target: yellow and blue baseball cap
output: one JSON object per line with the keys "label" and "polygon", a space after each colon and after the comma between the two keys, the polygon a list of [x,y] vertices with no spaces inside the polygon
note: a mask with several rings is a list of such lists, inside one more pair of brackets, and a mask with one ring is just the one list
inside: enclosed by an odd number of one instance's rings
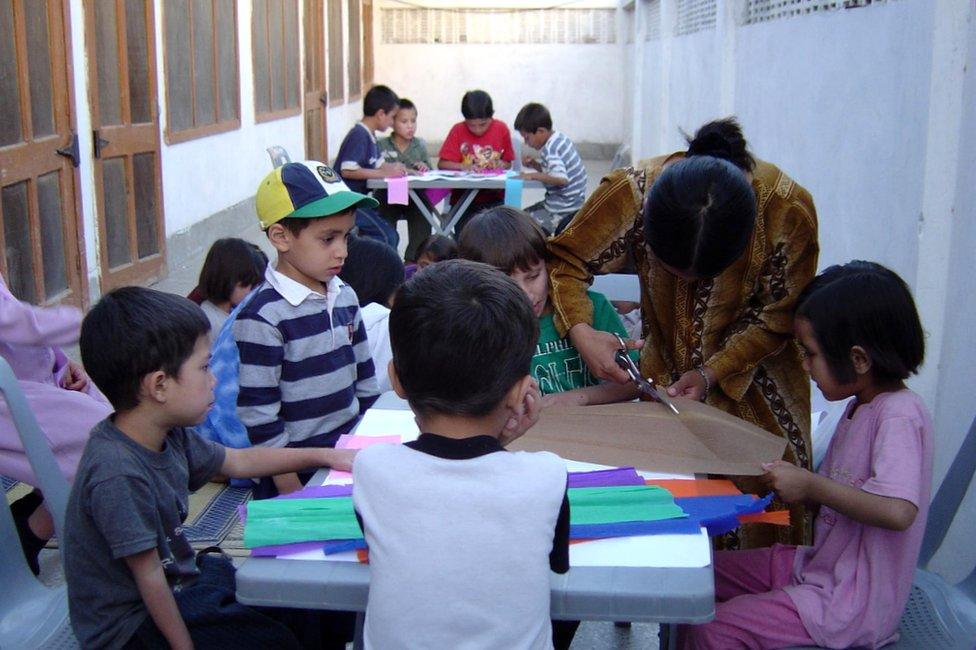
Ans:
{"label": "yellow and blue baseball cap", "polygon": [[286,217],[315,218],[333,215],[358,206],[374,208],[380,204],[373,198],[350,190],[336,171],[323,163],[316,161],[302,161],[287,163],[275,169],[262,180],[256,193],[256,209],[261,227],[265,229]]}

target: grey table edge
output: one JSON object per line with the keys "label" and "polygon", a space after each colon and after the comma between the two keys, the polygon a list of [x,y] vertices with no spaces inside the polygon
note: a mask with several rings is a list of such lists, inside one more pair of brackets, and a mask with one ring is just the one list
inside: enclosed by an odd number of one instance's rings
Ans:
{"label": "grey table edge", "polygon": [[[421,180],[408,176],[408,187],[414,189],[474,189],[497,190],[504,189],[506,177],[499,175],[488,180],[470,180],[461,178],[457,179]],[[370,189],[388,189],[387,179],[369,179],[366,186]],[[528,189],[533,188],[545,188],[544,184],[538,181],[523,180],[523,187]]]}
{"label": "grey table edge", "polygon": [[[551,614],[554,619],[666,623],[704,623],[714,617],[714,588],[712,567],[698,568],[604,567],[577,567],[562,575],[551,574]],[[244,604],[258,606],[304,608],[363,612],[366,608],[369,586],[369,565],[352,562],[249,558],[237,569],[237,600]]]}

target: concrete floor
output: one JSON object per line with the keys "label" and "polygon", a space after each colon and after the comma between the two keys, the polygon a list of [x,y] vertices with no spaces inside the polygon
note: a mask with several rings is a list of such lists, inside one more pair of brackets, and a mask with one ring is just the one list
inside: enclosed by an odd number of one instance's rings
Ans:
{"label": "concrete floor", "polygon": [[[612,622],[583,622],[580,627],[571,646],[573,650],[605,649],[610,650],[646,650],[658,648],[658,626],[654,624],[634,624],[629,627],[616,627]],[[189,293],[196,284],[203,258],[202,257],[180,265],[171,265],[167,277],[152,284],[153,288],[183,295]],[[219,235],[225,237],[240,237],[258,245],[274,259],[273,251],[264,234],[259,228],[256,219],[237,231],[228,231]],[[586,160],[585,164],[588,172],[588,193],[592,192],[604,174],[610,170],[610,160]],[[57,582],[62,580],[56,551],[44,551],[42,559],[43,576],[46,582]],[[538,189],[526,189],[523,194],[523,204],[527,206],[542,200],[545,191]],[[397,227],[401,237],[400,253],[404,250],[407,234],[405,221],[400,221]]]}

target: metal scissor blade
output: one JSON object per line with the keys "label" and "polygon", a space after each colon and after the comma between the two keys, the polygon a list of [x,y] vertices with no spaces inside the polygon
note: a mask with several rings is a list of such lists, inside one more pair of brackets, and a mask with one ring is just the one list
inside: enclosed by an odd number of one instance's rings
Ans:
{"label": "metal scissor blade", "polygon": [[642,392],[653,400],[661,403],[670,409],[675,415],[679,415],[679,411],[667,395],[653,384],[650,380],[643,377],[634,363],[624,350],[618,350],[615,354],[615,360],[618,365],[626,371],[631,380],[638,388]]}

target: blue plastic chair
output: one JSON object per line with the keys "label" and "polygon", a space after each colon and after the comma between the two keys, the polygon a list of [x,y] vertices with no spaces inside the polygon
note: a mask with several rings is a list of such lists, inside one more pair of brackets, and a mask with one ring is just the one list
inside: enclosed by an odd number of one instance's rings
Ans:
{"label": "blue plastic chair", "polygon": [[931,504],[917,569],[906,609],[901,619],[900,629],[901,637],[898,643],[891,647],[898,650],[939,648],[972,650],[976,645],[976,567],[963,581],[951,586],[940,576],[926,569],[942,543],[970,486],[976,465],[976,418],[969,431]]}
{"label": "blue plastic chair", "polygon": [[[15,524],[6,500],[2,498],[3,504],[0,508],[0,627],[0,648],[11,650],[43,648],[59,649],[79,647],[70,627],[66,586],[48,587],[39,582],[31,572],[23,555]],[[69,488],[25,399],[15,376],[6,360],[0,357],[0,388],[29,459],[54,521],[57,535],[61,540]]]}

